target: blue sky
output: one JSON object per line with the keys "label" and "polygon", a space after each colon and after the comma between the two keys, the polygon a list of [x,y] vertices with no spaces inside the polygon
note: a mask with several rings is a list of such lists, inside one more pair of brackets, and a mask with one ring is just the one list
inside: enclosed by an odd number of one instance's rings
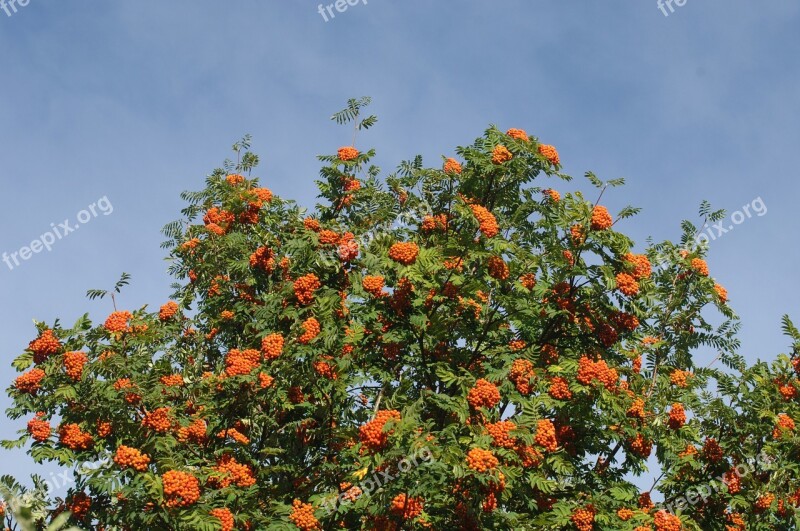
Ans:
{"label": "blue sky", "polygon": [[[33,0],[10,16],[0,12],[0,190],[6,202],[0,212],[0,253],[15,251],[105,196],[114,207],[11,270],[0,262],[0,359],[6,368],[36,334],[31,319],[72,322],[87,310],[100,320],[111,310],[110,303],[85,300],[87,288],[109,288],[124,270],[134,278],[120,300],[122,307],[159,306],[170,294],[160,228],[179,216],[181,190],[202,188],[204,176],[230,155],[229,146],[247,132],[263,162],[257,173],[272,191],[311,207],[315,200],[316,156],[348,143],[349,133],[327,119],[350,97],[370,95],[380,124],[359,139],[359,148],[376,147],[385,174],[400,161],[421,153],[431,166],[480,134],[488,124],[521,128],[558,147],[566,171],[578,177],[590,169],[603,179],[627,177],[628,185],[604,197],[612,212],[629,203],[643,208],[642,214],[620,227],[643,245],[646,237],[676,238],[680,219],[694,218],[701,199],[733,212],[761,197],[767,215],[751,217],[712,243],[709,262],[713,276],[730,290],[731,303],[743,318],[742,353],[750,360],[773,357],[787,348],[778,325],[782,313],[800,317],[797,297],[800,236],[794,228],[800,146],[800,4],[794,1],[690,0],[666,18],[653,0],[621,3],[544,1],[442,2],[367,0],[324,22],[315,2],[172,0],[165,2],[92,2]],[[34,469],[21,454],[10,464],[5,454],[4,472],[21,476]],[[11,437],[24,422],[1,422],[0,437]],[[562,192],[585,186],[557,183]],[[3,388],[14,376],[9,368]]]}

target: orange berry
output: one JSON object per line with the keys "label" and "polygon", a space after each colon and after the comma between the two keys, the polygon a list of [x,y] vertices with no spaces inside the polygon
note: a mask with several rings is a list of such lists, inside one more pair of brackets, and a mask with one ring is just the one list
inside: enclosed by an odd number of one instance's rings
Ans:
{"label": "orange berry", "polygon": [[117,450],[113,459],[116,464],[123,468],[133,468],[133,469],[141,472],[146,471],[150,462],[150,457],[136,449],[124,445],[120,445]]}
{"label": "orange berry", "polygon": [[475,386],[468,392],[467,401],[475,410],[483,407],[492,408],[496,406],[500,401],[501,397],[497,386],[482,378],[477,380]]}
{"label": "orange berry", "polygon": [[626,273],[618,273],[616,276],[616,281],[617,287],[623,294],[627,296],[632,297],[638,294],[639,290],[639,286],[638,282],[634,278],[634,277]]}
{"label": "orange berry", "polygon": [[538,445],[551,452],[556,452],[558,444],[554,425],[551,420],[545,419],[537,421],[537,428],[534,440]]}
{"label": "orange berry", "polygon": [[557,166],[560,164],[560,160],[558,152],[554,146],[545,144],[539,144],[538,149],[539,153],[547,159],[553,166]]}
{"label": "orange berry", "polygon": [[304,331],[302,335],[298,339],[299,342],[303,344],[307,344],[317,337],[320,333],[321,329],[319,321],[316,318],[312,317],[307,319],[302,323],[302,327]]}
{"label": "orange berry", "polygon": [[45,420],[41,420],[45,413],[39,411],[36,416],[27,423],[27,431],[36,441],[41,442],[49,439],[51,434],[51,426],[49,422]]}
{"label": "orange berry", "polygon": [[75,381],[80,380],[84,366],[88,361],[88,357],[86,353],[81,351],[72,351],[64,354],[64,364],[66,372],[69,378]]}
{"label": "orange berry", "polygon": [[528,141],[529,139],[527,134],[525,130],[515,128],[511,128],[506,131],[506,135],[512,138],[523,141]]}
{"label": "orange berry", "polygon": [[200,488],[199,481],[196,477],[189,473],[174,470],[170,470],[162,475],[162,481],[166,507],[184,507],[192,505],[197,502],[200,496]]}
{"label": "orange berry", "polygon": [[172,301],[170,301],[165,304],[161,306],[159,313],[159,320],[166,321],[172,318],[178,311],[179,307],[177,303]]}
{"label": "orange berry", "polygon": [[349,161],[354,159],[358,157],[359,151],[355,148],[351,146],[346,146],[338,149],[337,153],[338,157],[341,161]]}
{"label": "orange berry", "polygon": [[443,171],[448,174],[458,174],[462,173],[462,167],[460,163],[456,159],[452,158],[447,158],[443,166]]}
{"label": "orange berry", "polygon": [[229,509],[225,508],[215,508],[210,511],[210,515],[216,518],[220,521],[221,531],[233,531],[235,523],[233,513]]}
{"label": "orange berry", "polygon": [[43,331],[38,338],[30,342],[28,348],[34,355],[34,363],[41,363],[48,357],[61,351],[61,344],[53,331],[49,329]]}
{"label": "orange berry", "polygon": [[593,208],[591,220],[591,229],[598,231],[605,230],[611,227],[613,223],[613,221],[606,207],[599,205],[597,205]]}
{"label": "orange berry", "polygon": [[498,145],[493,149],[492,156],[492,162],[497,165],[502,164],[512,159],[513,157],[512,153],[503,145]]}
{"label": "orange berry", "polygon": [[314,510],[312,505],[303,503],[296,498],[293,502],[293,511],[289,517],[290,520],[302,531],[312,531],[321,529],[320,522],[314,517]]}
{"label": "orange berry", "polygon": [[46,376],[45,372],[41,369],[37,368],[33,368],[17,377],[14,382],[15,388],[20,392],[35,395],[39,389],[41,382]]}
{"label": "orange berry", "polygon": [[412,265],[416,260],[419,252],[419,248],[414,242],[399,242],[392,245],[388,254],[390,259],[404,265]]}
{"label": "orange berry", "polygon": [[483,206],[473,204],[469,205],[475,217],[479,223],[479,229],[487,239],[496,236],[499,232],[499,226],[493,214]]}
{"label": "orange berry", "polygon": [[466,459],[466,463],[468,467],[478,472],[486,472],[495,469],[499,464],[498,460],[491,451],[478,448],[473,448],[468,453]]}
{"label": "orange berry", "polygon": [[396,495],[392,500],[390,508],[390,512],[398,517],[406,520],[410,520],[415,518],[421,514],[423,510],[423,505],[422,498],[416,497],[409,497],[404,493]]}

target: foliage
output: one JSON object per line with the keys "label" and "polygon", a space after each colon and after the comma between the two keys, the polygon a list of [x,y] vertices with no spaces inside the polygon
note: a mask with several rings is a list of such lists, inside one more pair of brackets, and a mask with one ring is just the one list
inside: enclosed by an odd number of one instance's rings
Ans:
{"label": "foliage", "polygon": [[[209,176],[202,191],[184,193],[183,218],[164,228],[176,283],[173,299],[157,310],[114,311],[103,324],[82,316],[73,326],[37,324],[38,335],[12,365],[23,374],[7,389],[14,402],[7,415],[29,423],[10,447],[31,443],[29,453],[37,462],[52,461],[75,469],[75,485],[38,518],[44,521],[70,510],[70,523],[93,529],[589,529],[788,529],[795,520],[800,497],[797,436],[800,334],[787,318],[783,328],[795,343],[792,355],[748,367],[736,352],[738,324],[724,290],[710,276],[692,224],[684,221],[681,241],[650,244],[644,254],[632,254],[633,243],[616,226],[639,211],[629,206],[613,216],[600,203],[606,190],[624,183],[586,175],[599,191],[596,200],[550,188],[566,180],[556,150],[521,131],[492,128],[432,169],[417,156],[384,179],[370,162],[375,153],[346,146],[321,158],[320,203],[309,216],[295,202],[275,196],[249,175],[258,163],[247,137],[233,146],[237,158]],[[360,118],[369,99],[352,100],[332,119],[358,132],[375,125],[376,117]],[[633,481],[656,462],[661,473],[651,490],[665,497],[657,508]],[[697,366],[693,357],[700,350],[718,352],[719,365]],[[722,215],[704,202],[699,215],[706,220]],[[88,297],[101,299],[109,292],[91,289]],[[129,282],[124,274],[111,296]]]}

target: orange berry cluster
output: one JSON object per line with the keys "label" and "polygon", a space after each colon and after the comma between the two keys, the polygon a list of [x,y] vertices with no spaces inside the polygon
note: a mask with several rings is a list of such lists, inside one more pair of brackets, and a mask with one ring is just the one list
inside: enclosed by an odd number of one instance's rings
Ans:
{"label": "orange berry cluster", "polygon": [[467,400],[471,407],[477,410],[483,407],[492,408],[496,406],[501,401],[501,395],[496,385],[482,378],[477,380],[475,385],[468,393]]}
{"label": "orange berry cluster", "polygon": [[330,356],[322,356],[321,360],[313,362],[312,366],[317,373],[322,377],[327,379],[334,380],[338,378],[338,375],[336,369],[336,365],[329,360],[334,359]]}
{"label": "orange berry cluster", "polygon": [[162,407],[156,409],[151,412],[146,413],[141,423],[143,427],[151,429],[156,432],[160,433],[164,433],[170,430],[173,426],[173,422],[171,418],[171,409],[168,407]]}
{"label": "orange berry cluster", "polygon": [[765,493],[758,497],[754,505],[754,511],[757,513],[761,513],[769,509],[773,502],[775,498],[774,494],[770,493]]}
{"label": "orange berry cluster", "polygon": [[384,448],[392,431],[384,432],[385,425],[389,420],[400,421],[401,417],[400,412],[396,410],[382,410],[377,412],[374,419],[359,427],[359,439],[363,446],[372,451],[378,451]]}
{"label": "orange berry cluster", "polygon": [[196,477],[189,473],[174,470],[170,470],[162,475],[163,490],[165,498],[165,505],[168,507],[184,507],[192,505],[197,502],[200,496],[200,486],[199,481]]}
{"label": "orange berry cluster", "polygon": [[569,388],[567,380],[561,377],[555,377],[550,380],[549,394],[554,398],[560,400],[570,400],[572,397],[572,393]]}
{"label": "orange berry cluster", "polygon": [[359,156],[359,151],[355,148],[351,146],[345,146],[338,149],[337,154],[338,158],[342,161],[349,161],[354,159]]}
{"label": "orange berry cluster", "polygon": [[404,493],[396,495],[391,501],[390,512],[400,518],[408,520],[413,519],[420,515],[423,510],[423,503],[422,498],[416,497],[410,497]]}
{"label": "orange berry cluster", "polygon": [[252,349],[246,349],[242,351],[235,349],[231,349],[225,356],[225,366],[224,375],[230,377],[240,375],[247,375],[260,365],[261,354],[258,350]]}
{"label": "orange berry cluster", "polygon": [[499,233],[499,226],[494,215],[487,209],[482,206],[473,204],[469,206],[472,211],[474,216],[479,223],[479,231],[487,238],[491,238],[495,236]]}
{"label": "orange berry cluster", "polygon": [[546,189],[541,192],[546,195],[552,202],[557,203],[559,202],[561,197],[559,192],[555,190],[551,189]]}
{"label": "orange berry cluster", "polygon": [[17,390],[23,393],[34,394],[39,390],[41,382],[45,377],[45,373],[42,369],[34,368],[17,377],[14,382],[14,385]]}
{"label": "orange berry cluster", "polygon": [[303,333],[297,340],[302,344],[307,344],[317,337],[321,330],[320,324],[318,320],[314,317],[310,317],[302,323]]}
{"label": "orange berry cluster", "polygon": [[466,463],[468,467],[478,472],[486,472],[495,469],[499,464],[498,460],[491,451],[478,448],[473,448],[468,453],[466,459]]}
{"label": "orange berry cluster", "polygon": [[436,215],[428,215],[424,216],[421,225],[421,230],[424,232],[430,232],[438,230],[446,230],[448,225],[448,219],[446,214],[440,214]]}
{"label": "orange berry cluster", "polygon": [[525,130],[516,128],[511,128],[506,131],[506,135],[512,138],[523,141],[528,141],[529,139],[527,134]]}
{"label": "orange berry cluster", "polygon": [[288,518],[302,531],[312,531],[321,529],[319,522],[314,515],[314,510],[312,505],[303,503],[298,499],[293,500],[293,511]]}
{"label": "orange berry cluster", "polygon": [[274,251],[270,248],[262,246],[257,249],[250,255],[249,262],[251,268],[256,269],[260,269],[268,273],[272,273],[275,267]]}
{"label": "orange berry cluster", "polygon": [[684,408],[682,404],[678,403],[674,403],[670,412],[669,417],[668,424],[671,429],[676,430],[680,429],[684,425],[686,421],[686,416]]}
{"label": "orange berry cluster", "polygon": [[627,508],[622,508],[617,511],[617,516],[623,521],[627,521],[631,519],[633,517],[634,513],[631,509]]}
{"label": "orange berry cluster", "polygon": [[546,365],[552,365],[558,362],[559,354],[556,348],[553,345],[547,344],[541,347],[540,352],[540,361]]}
{"label": "orange berry cluster", "polygon": [[536,284],[536,279],[534,274],[530,273],[526,273],[521,276],[519,280],[521,285],[525,288],[529,290],[533,289]]}
{"label": "orange berry cluster", "polygon": [[645,419],[645,409],[644,411],[645,401],[641,398],[636,398],[630,408],[627,410],[626,415],[631,418]]}
{"label": "orange berry cluster", "polygon": [[233,514],[229,509],[225,508],[216,508],[210,511],[210,515],[220,520],[221,531],[233,531],[234,527],[234,518]]}
{"label": "orange berry cluster", "polygon": [[60,425],[58,430],[60,443],[69,448],[75,450],[86,450],[93,444],[93,438],[89,433],[83,432],[78,424],[72,423]]}
{"label": "orange berry cluster", "polygon": [[49,356],[57,353],[61,350],[61,345],[53,330],[47,329],[36,339],[30,342],[28,349],[34,353],[34,362],[38,364],[44,361]]}
{"label": "orange berry cluster", "polygon": [[284,345],[284,339],[282,335],[277,333],[273,333],[263,337],[261,344],[261,350],[266,360],[271,360],[279,357],[282,353]]}
{"label": "orange berry cluster", "polygon": [[50,438],[51,433],[51,427],[49,422],[41,418],[44,416],[44,412],[38,412],[36,416],[27,423],[27,431],[33,438],[35,441],[42,442]]}
{"label": "orange berry cluster", "polygon": [[104,323],[104,327],[108,332],[114,333],[130,331],[129,322],[133,315],[128,311],[116,311],[111,314]]}
{"label": "orange berry cluster", "polygon": [[498,256],[493,256],[488,259],[488,268],[489,276],[498,280],[505,280],[509,277],[510,271],[508,266],[502,258]]}
{"label": "orange berry cluster", "polygon": [[784,432],[790,432],[794,431],[795,427],[795,423],[791,417],[784,413],[778,415],[775,427],[772,434],[773,438],[777,439],[781,437]]}
{"label": "orange berry cluster", "polygon": [[274,378],[266,373],[261,372],[258,376],[259,376],[259,384],[260,388],[264,389],[270,387],[274,382]]}
{"label": "orange berry cluster", "polygon": [[384,277],[378,275],[376,276],[366,275],[362,280],[362,285],[363,289],[375,297],[382,297],[384,294],[383,290],[385,283]]}
{"label": "orange berry cluster", "polygon": [[353,234],[347,231],[340,239],[337,253],[341,261],[346,262],[352,261],[358,256],[359,250],[359,246]]}
{"label": "orange berry cluster", "polygon": [[[116,381],[113,386],[115,390],[119,391],[123,390],[134,389],[134,385],[129,378],[123,378]],[[124,400],[130,404],[138,403],[141,399],[141,395],[131,392],[127,392],[124,396]]]}
{"label": "orange berry cluster", "polygon": [[170,387],[178,387],[183,386],[184,382],[183,375],[175,373],[177,374],[166,375],[159,378],[160,383],[165,386]]}
{"label": "orange berry cluster", "polygon": [[702,452],[705,459],[710,462],[715,463],[721,461],[724,456],[723,450],[717,441],[713,438],[707,438],[704,444]]}
{"label": "orange berry cluster", "polygon": [[556,436],[555,427],[551,421],[547,419],[542,419],[537,422],[537,428],[534,439],[537,444],[548,451],[553,452],[557,451],[558,442]]}
{"label": "orange berry cluster", "polygon": [[680,519],[676,516],[664,510],[660,510],[655,514],[654,519],[655,531],[680,531],[683,527]]}
{"label": "orange berry cluster", "polygon": [[71,500],[66,504],[66,508],[71,512],[74,518],[80,521],[85,518],[91,506],[91,499],[85,492],[78,492],[72,496]]}
{"label": "orange berry cluster", "polygon": [[579,361],[579,368],[576,378],[582,385],[590,385],[595,379],[601,382],[609,390],[613,389],[617,384],[619,377],[616,370],[608,367],[607,363],[603,360],[593,361],[586,356],[582,356]]}
{"label": "orange berry cluster", "polygon": [[530,380],[535,375],[533,364],[528,360],[520,358],[513,362],[509,372],[508,378],[514,383],[516,388],[521,394],[526,395],[531,392]]}
{"label": "orange berry cluster", "polygon": [[636,296],[639,291],[639,284],[634,277],[627,273],[618,273],[615,278],[617,288],[625,295],[631,297]]}
{"label": "orange berry cluster", "polygon": [[540,144],[538,148],[539,153],[547,159],[553,166],[557,166],[560,164],[560,160],[558,152],[554,146],[545,144]]}
{"label": "orange berry cluster", "polygon": [[123,445],[120,445],[117,450],[113,459],[116,464],[123,468],[132,468],[137,471],[141,472],[146,471],[150,462],[150,457],[137,449]]}
{"label": "orange berry cluster", "polygon": [[731,471],[724,474],[723,481],[726,486],[729,493],[733,495],[739,493],[741,489],[741,484],[739,476],[735,471]]}
{"label": "orange berry cluster", "polygon": [[613,220],[606,207],[597,204],[593,209],[591,219],[591,228],[596,231],[605,230],[611,227],[613,223]]}
{"label": "orange berry cluster", "polygon": [[110,435],[113,430],[113,426],[111,422],[105,421],[98,419],[96,427],[99,437],[104,438]]}
{"label": "orange berry cluster", "polygon": [[170,319],[178,312],[179,308],[178,304],[173,301],[169,301],[160,307],[159,316],[159,320],[166,321]]}
{"label": "orange berry cluster", "polygon": [[339,242],[339,235],[335,232],[327,229],[319,232],[318,238],[321,245],[333,245]]}
{"label": "orange berry cluster", "polygon": [[388,255],[390,259],[404,265],[410,265],[415,262],[419,253],[419,248],[414,242],[397,242],[390,247]]}
{"label": "orange berry cluster", "polygon": [[311,303],[314,298],[314,292],[321,287],[321,284],[318,277],[313,273],[309,273],[299,278],[293,283],[294,293],[300,304],[306,305]]}
{"label": "orange berry cluster", "polygon": [[234,427],[232,427],[220,431],[217,435],[218,438],[224,438],[229,437],[235,441],[241,444],[246,445],[250,443],[250,439],[244,434]]}
{"label": "orange berry cluster", "polygon": [[513,157],[512,153],[503,145],[498,145],[493,149],[492,156],[492,160],[493,164],[501,164],[506,162],[512,159]]}
{"label": "orange berry cluster", "polygon": [[629,253],[622,258],[632,269],[631,273],[634,278],[638,280],[651,277],[652,271],[651,263],[646,255],[642,255]]}
{"label": "orange berry cluster", "polygon": [[81,351],[72,351],[64,354],[64,364],[67,375],[69,378],[75,381],[80,380],[84,366],[88,361],[88,357],[86,353]]}
{"label": "orange berry cluster", "polygon": [[452,158],[447,158],[444,163],[443,167],[443,171],[448,174],[458,174],[462,173],[462,166],[456,159]]}
{"label": "orange berry cluster", "polygon": [[205,420],[201,419],[195,419],[188,427],[180,427],[177,432],[178,440],[183,443],[188,442],[193,442],[199,444],[204,444],[208,441],[207,432],[207,424]]}
{"label": "orange berry cluster", "polygon": [[576,509],[572,514],[570,519],[577,529],[579,531],[592,531],[594,525],[595,511],[591,505],[586,507]]}
{"label": "orange berry cluster", "polygon": [[670,382],[678,387],[685,388],[687,385],[687,378],[691,373],[677,369],[670,374]]}
{"label": "orange berry cluster", "polygon": [[714,289],[718,296],[721,302],[724,304],[728,301],[728,293],[726,289],[722,286],[719,284],[715,283],[714,288]]}
{"label": "orange berry cluster", "polygon": [[220,475],[210,477],[210,483],[221,488],[225,488],[232,484],[242,488],[250,487],[256,483],[256,479],[252,468],[248,465],[237,462],[235,458],[229,454],[225,454],[217,460],[217,465],[212,469]]}
{"label": "orange berry cluster", "polygon": [[241,183],[244,182],[245,178],[241,175],[237,174],[230,174],[226,176],[226,180],[228,184],[232,185],[236,185]]}
{"label": "orange berry cluster", "polygon": [[304,227],[309,230],[314,232],[318,232],[321,230],[321,226],[318,220],[314,218],[310,217],[306,217],[303,221]]}
{"label": "orange berry cluster", "polygon": [[503,448],[514,448],[516,445],[516,438],[510,435],[510,432],[516,429],[517,427],[515,423],[510,421],[501,421],[494,423],[490,423],[485,425],[487,431],[493,439],[494,445]]}
{"label": "orange berry cluster", "polygon": [[706,262],[702,259],[698,258],[691,259],[691,266],[699,275],[704,276],[709,276],[709,269]]}
{"label": "orange berry cluster", "polygon": [[204,216],[203,220],[205,225],[210,229],[213,225],[216,228],[222,228],[224,233],[224,228],[235,221],[235,217],[233,213],[217,207],[211,207]]}
{"label": "orange berry cluster", "polygon": [[635,438],[629,441],[630,447],[633,453],[641,457],[646,459],[650,454],[652,450],[652,442],[646,439],[643,435],[639,433]]}

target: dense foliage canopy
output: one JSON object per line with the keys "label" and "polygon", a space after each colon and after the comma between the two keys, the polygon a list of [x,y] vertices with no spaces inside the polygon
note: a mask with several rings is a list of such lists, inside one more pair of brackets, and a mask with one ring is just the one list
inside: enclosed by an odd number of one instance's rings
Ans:
{"label": "dense foliage canopy", "polygon": [[[322,201],[312,213],[262,187],[250,175],[258,162],[246,139],[234,146],[236,158],[208,177],[204,190],[185,194],[183,218],[165,227],[176,293],[158,309],[123,309],[125,276],[110,294],[94,289],[88,295],[114,303],[113,313],[96,325],[85,314],[72,326],[40,323],[31,344],[13,363],[20,373],[8,390],[15,403],[7,414],[28,424],[17,441],[5,441],[7,448],[30,444],[30,456],[74,469],[74,485],[53,500],[40,499],[10,478],[4,478],[10,508],[22,495],[41,524],[68,510],[71,524],[95,530],[192,529],[405,529],[750,530],[794,528],[800,497],[797,436],[800,334],[786,318],[783,327],[794,343],[792,354],[750,367],[735,353],[737,322],[724,289],[712,279],[693,225],[684,221],[681,241],[652,244],[639,254],[618,227],[638,211],[628,207],[613,215],[601,204],[605,192],[623,183],[586,176],[597,188],[597,198],[556,191],[571,178],[561,173],[558,151],[522,130],[493,128],[431,169],[418,156],[384,179],[370,162],[376,153],[347,146],[323,157],[319,188]],[[377,121],[361,115],[368,100],[353,100],[333,119],[359,132]],[[692,360],[700,352],[717,360],[701,367]],[[722,216],[704,204],[700,214],[706,221]]]}

